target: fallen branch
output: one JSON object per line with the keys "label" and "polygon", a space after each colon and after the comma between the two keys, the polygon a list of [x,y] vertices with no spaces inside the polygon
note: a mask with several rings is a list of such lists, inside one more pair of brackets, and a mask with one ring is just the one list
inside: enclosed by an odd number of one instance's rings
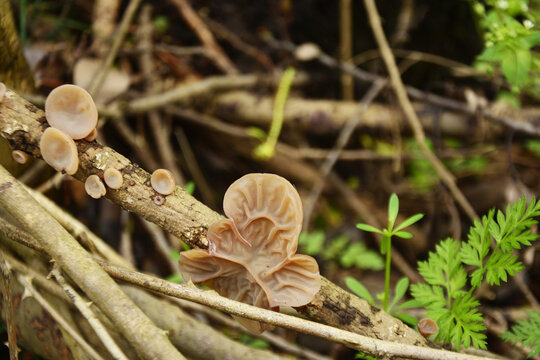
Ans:
{"label": "fallen branch", "polygon": [[[109,189],[106,196],[110,200],[125,209],[135,213],[156,224],[194,247],[207,248],[206,233],[208,226],[223,218],[177,186],[174,193],[164,198],[153,190],[150,185],[150,174],[132,163],[112,149],[93,142],[77,141],[80,162],[79,171],[73,176],[83,182],[91,173],[102,177],[104,169],[111,167],[122,170],[125,186],[118,190]],[[329,281],[325,281],[321,290],[315,297],[311,303],[298,309],[312,319],[337,327],[375,338],[398,341],[404,344],[420,344],[426,346],[427,342],[422,336],[398,320],[383,311],[375,310],[365,301],[345,291]],[[6,97],[0,105],[0,131],[13,148],[23,150],[35,156],[40,157],[38,144],[44,127],[44,113],[21,98],[14,91],[8,90]]]}
{"label": "fallen branch", "polygon": [[164,332],[156,327],[133,303],[119,288],[117,284],[97,265],[91,257],[65,229],[41,208],[23,188],[4,168],[0,166],[0,204],[26,229],[35,237],[46,251],[58,264],[63,269],[118,327],[119,331],[127,338],[140,356],[146,359],[162,358],[175,359],[181,359],[185,358],[172,346]]}

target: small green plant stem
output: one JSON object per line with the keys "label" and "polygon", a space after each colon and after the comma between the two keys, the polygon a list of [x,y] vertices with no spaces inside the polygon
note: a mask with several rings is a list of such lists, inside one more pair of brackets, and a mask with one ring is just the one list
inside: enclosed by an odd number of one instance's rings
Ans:
{"label": "small green plant stem", "polygon": [[382,306],[384,311],[388,311],[389,290],[390,286],[390,281],[391,259],[391,247],[389,246],[387,250],[386,256],[385,277],[385,286],[384,295],[382,303]]}
{"label": "small green plant stem", "polygon": [[267,160],[273,157],[278,139],[283,125],[285,104],[289,94],[296,71],[294,67],[288,67],[284,72],[281,78],[275,98],[273,112],[273,117],[267,138],[264,142],[255,148],[254,152],[254,156],[260,159]]}

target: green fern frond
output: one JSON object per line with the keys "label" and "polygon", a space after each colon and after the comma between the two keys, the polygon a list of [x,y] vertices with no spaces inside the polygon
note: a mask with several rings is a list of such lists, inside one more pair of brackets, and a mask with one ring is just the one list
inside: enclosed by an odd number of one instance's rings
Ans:
{"label": "green fern frond", "polygon": [[532,357],[536,355],[540,355],[540,312],[527,312],[529,319],[527,320],[519,320],[512,328],[501,335],[501,339],[515,344],[519,342],[521,347],[530,347],[530,352],[527,357]]}

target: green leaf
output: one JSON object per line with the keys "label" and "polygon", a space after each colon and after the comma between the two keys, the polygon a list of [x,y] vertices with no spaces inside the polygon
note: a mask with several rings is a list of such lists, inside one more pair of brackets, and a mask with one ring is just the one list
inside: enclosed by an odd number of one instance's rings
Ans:
{"label": "green leaf", "polygon": [[389,306],[390,311],[405,294],[409,286],[409,279],[406,277],[402,277],[396,284],[394,292],[394,296]]}
{"label": "green leaf", "polygon": [[530,351],[527,357],[532,357],[540,354],[540,313],[538,312],[531,311],[526,313],[530,319],[517,321],[511,328],[511,329],[501,334],[501,338],[506,341],[515,344],[519,342],[522,348],[529,347]]}
{"label": "green leaf", "polygon": [[169,253],[170,258],[176,262],[178,262],[180,257],[180,252],[177,250],[171,250],[170,255]]}
{"label": "green leaf", "polygon": [[358,229],[369,232],[373,232],[377,233],[382,234],[382,231],[370,225],[362,223],[359,223],[355,225]]}
{"label": "green leaf", "polygon": [[419,320],[415,317],[409,314],[403,313],[394,313],[393,316],[408,324],[409,325],[414,328],[415,327],[417,326]]}
{"label": "green leaf", "polygon": [[365,286],[355,279],[351,277],[346,277],[345,282],[348,287],[353,293],[362,298],[366,300],[370,304],[374,306],[376,306],[376,304],[368,289]]}
{"label": "green leaf", "polygon": [[378,252],[371,250],[367,250],[357,255],[355,263],[356,267],[363,269],[377,271],[384,269],[384,262],[381,256]]}
{"label": "green leaf", "polygon": [[193,194],[195,190],[195,183],[192,181],[190,181],[185,184],[184,189],[188,194],[193,195]]}
{"label": "green leaf", "polygon": [[422,307],[422,305],[418,300],[414,299],[410,299],[396,306],[394,310],[396,310],[394,311],[406,309],[413,308],[418,308]]}
{"label": "green leaf", "polygon": [[348,246],[340,257],[340,263],[343,267],[348,268],[354,265],[360,268],[364,269],[377,270],[381,270],[384,266],[384,262],[380,255],[376,252],[372,250],[366,248],[365,244],[361,242],[355,242]]}
{"label": "green leaf", "polygon": [[166,280],[170,282],[177,283],[182,283],[184,281],[183,276],[179,273],[175,274],[173,274],[167,277]]}
{"label": "green leaf", "polygon": [[248,127],[246,131],[249,136],[251,136],[260,141],[263,142],[266,140],[267,136],[266,132],[260,128],[251,126],[252,127]]}
{"label": "green leaf", "polygon": [[501,68],[503,73],[510,84],[520,87],[524,85],[528,77],[529,70],[531,65],[531,54],[530,49],[521,47],[515,49],[502,59],[501,64]]}
{"label": "green leaf", "polygon": [[409,226],[410,226],[418,221],[423,218],[424,215],[422,214],[416,214],[412,216],[403,221],[403,222],[394,229],[394,231],[399,231]]}
{"label": "green leaf", "polygon": [[310,233],[302,232],[299,237],[298,242],[302,247],[302,251],[306,254],[311,255],[319,255],[323,249],[325,239],[325,235],[323,231],[319,230],[316,230]]}
{"label": "green leaf", "polygon": [[390,197],[389,201],[388,210],[388,221],[389,219],[390,228],[392,228],[394,224],[398,214],[399,208],[399,201],[398,197],[394,192]]}
{"label": "green leaf", "polygon": [[414,236],[410,233],[405,231],[397,231],[399,232],[394,232],[393,235],[400,238],[406,239],[410,239]]}
{"label": "green leaf", "polygon": [[328,260],[336,258],[342,252],[343,252],[349,241],[349,240],[348,236],[342,234],[330,240],[328,245],[323,253],[323,255],[324,259]]}

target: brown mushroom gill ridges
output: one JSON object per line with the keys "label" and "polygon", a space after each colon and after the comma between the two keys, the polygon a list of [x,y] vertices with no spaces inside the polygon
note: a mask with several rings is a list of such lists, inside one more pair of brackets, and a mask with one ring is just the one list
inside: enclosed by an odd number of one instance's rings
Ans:
{"label": "brown mushroom gill ridges", "polygon": [[[208,250],[191,250],[180,253],[180,268],[185,278],[197,283],[205,283],[222,295],[235,300],[265,308],[275,308],[279,306],[301,306],[309,303],[320,289],[320,280],[319,269],[315,259],[309,256],[296,254],[298,237],[300,233],[303,215],[301,200],[295,188],[284,178],[271,174],[248,174],[233,183],[226,192],[224,199],[224,212],[227,217],[209,227],[207,235],[209,244]],[[266,328],[257,322],[244,319],[239,319],[241,323],[254,332],[260,332]]]}

